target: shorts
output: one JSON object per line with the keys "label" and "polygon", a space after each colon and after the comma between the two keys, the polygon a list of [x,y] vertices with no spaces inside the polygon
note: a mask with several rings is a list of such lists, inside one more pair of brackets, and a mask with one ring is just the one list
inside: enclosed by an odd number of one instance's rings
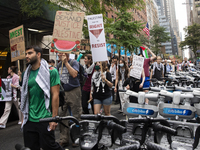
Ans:
{"label": "shorts", "polygon": [[94,100],[94,106],[96,104],[107,105],[111,105],[112,103],[112,96],[103,100],[95,99]]}
{"label": "shorts", "polygon": [[[150,81],[146,81],[151,78],[149,77],[145,77],[145,81],[143,85],[143,88],[149,88],[150,86]],[[142,77],[141,80],[142,82]]]}

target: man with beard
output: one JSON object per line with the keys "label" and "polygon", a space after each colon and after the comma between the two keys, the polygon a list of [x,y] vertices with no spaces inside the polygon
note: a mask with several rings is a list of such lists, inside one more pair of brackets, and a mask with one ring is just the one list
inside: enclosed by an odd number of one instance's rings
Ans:
{"label": "man with beard", "polygon": [[55,142],[55,138],[54,131],[58,123],[53,122],[47,123],[49,122],[39,122],[39,120],[43,118],[54,117],[58,115],[59,99],[60,78],[57,70],[52,67],[49,68],[48,64],[45,60],[41,58],[42,54],[42,49],[37,46],[31,46],[26,49],[26,60],[28,66],[24,74],[22,79],[23,83],[22,82],[21,105],[21,110],[23,114],[23,122],[21,128],[23,129],[24,143],[25,147],[27,147],[33,150],[40,150],[41,147],[44,150],[64,150],[59,144]]}

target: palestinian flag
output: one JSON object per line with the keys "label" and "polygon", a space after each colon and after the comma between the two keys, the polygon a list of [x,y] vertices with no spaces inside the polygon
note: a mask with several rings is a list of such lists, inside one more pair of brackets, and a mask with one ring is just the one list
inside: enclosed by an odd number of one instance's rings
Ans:
{"label": "palestinian flag", "polygon": [[2,99],[3,101],[6,96],[6,91],[5,93],[6,87],[4,83],[0,77],[0,102]]}
{"label": "palestinian flag", "polygon": [[145,58],[149,58],[148,54],[147,49],[141,46],[140,45],[141,51],[141,52]]}

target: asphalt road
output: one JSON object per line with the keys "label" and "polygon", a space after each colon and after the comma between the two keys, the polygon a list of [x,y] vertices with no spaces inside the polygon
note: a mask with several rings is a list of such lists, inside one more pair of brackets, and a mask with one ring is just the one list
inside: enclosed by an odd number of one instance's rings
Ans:
{"label": "asphalt road", "polygon": [[[8,123],[7,122],[7,127],[4,129],[0,129],[0,150],[15,150],[15,145],[18,143],[23,145],[23,136],[21,131],[20,130],[20,125],[16,124],[19,122],[17,121],[13,121]],[[123,114],[118,112],[117,110],[119,109],[119,105],[114,105],[114,103],[111,107],[111,114],[115,116],[119,119],[125,119],[125,115],[124,117]],[[59,128],[57,128],[55,132],[56,140],[59,141]],[[69,146],[64,149],[68,150],[66,149],[73,150],[80,150],[80,148],[79,147],[73,148],[70,146]]]}

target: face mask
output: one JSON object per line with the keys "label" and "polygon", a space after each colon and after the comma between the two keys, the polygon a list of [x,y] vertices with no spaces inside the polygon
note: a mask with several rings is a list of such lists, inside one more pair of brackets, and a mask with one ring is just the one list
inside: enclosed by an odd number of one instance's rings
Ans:
{"label": "face mask", "polygon": [[119,64],[120,67],[123,67],[125,65],[123,64]]}
{"label": "face mask", "polygon": [[95,66],[95,70],[99,71],[100,67],[101,66]]}

